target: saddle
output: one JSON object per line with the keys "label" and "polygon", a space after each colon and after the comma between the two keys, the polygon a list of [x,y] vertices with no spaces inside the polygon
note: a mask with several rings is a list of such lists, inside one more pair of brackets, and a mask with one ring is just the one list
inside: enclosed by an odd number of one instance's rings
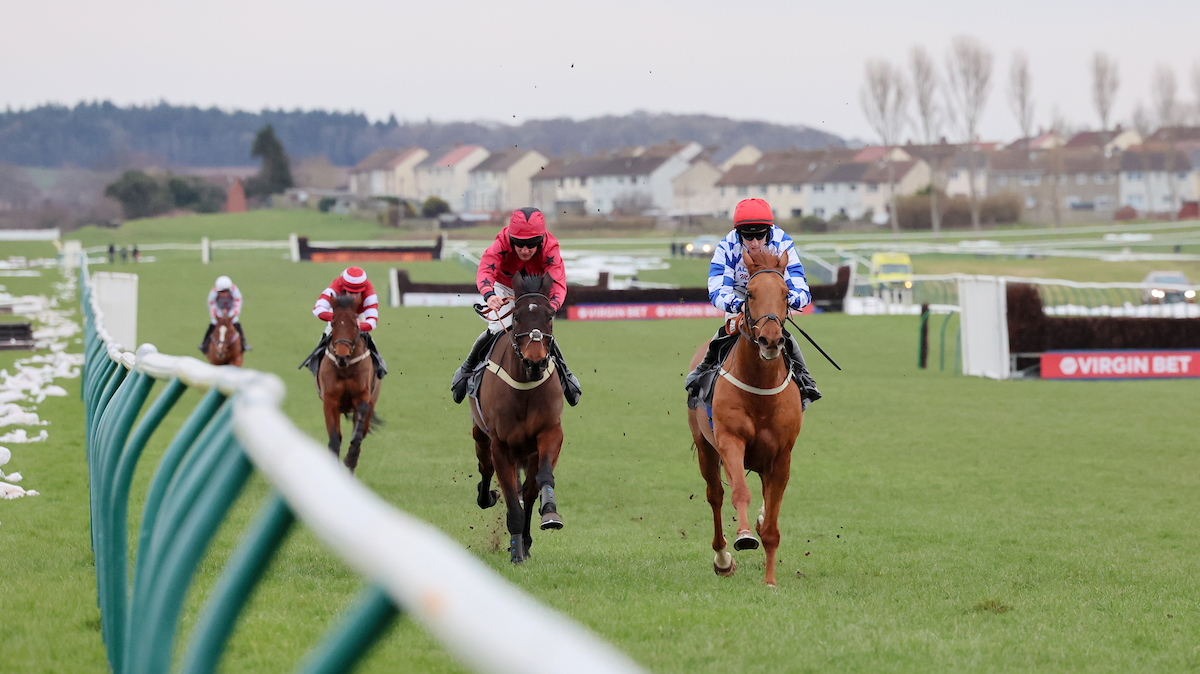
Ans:
{"label": "saddle", "polygon": [[[330,341],[330,335],[323,334],[317,346],[306,358],[301,364],[298,369],[307,367],[312,373],[315,378],[318,373],[319,366]],[[382,379],[388,372],[386,365],[373,340],[369,333],[360,333],[371,355],[377,379]]]}
{"label": "saddle", "polygon": [[[688,405],[689,409],[699,409],[702,405],[707,410],[710,426],[712,425],[712,405],[715,383],[721,367],[740,338],[741,316],[727,321],[723,333],[711,340],[708,353],[705,359],[687,379]],[[791,379],[796,382],[801,392],[802,410],[806,410],[808,405],[821,397],[812,378],[808,373],[803,363],[793,356],[790,348],[784,348],[782,354],[789,370]],[[795,339],[785,331],[785,335],[789,342]]]}

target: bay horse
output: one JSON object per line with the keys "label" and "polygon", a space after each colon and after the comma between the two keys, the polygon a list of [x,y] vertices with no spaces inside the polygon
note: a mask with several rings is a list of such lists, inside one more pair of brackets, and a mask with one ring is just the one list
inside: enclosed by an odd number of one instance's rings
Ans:
{"label": "bay horse", "polygon": [[233,365],[241,368],[243,362],[243,346],[240,334],[229,313],[232,308],[234,301],[232,297],[221,297],[216,300],[219,311],[206,354],[210,363],[214,365]]}
{"label": "bay horse", "polygon": [[[563,391],[550,354],[554,313],[548,297],[554,280],[548,275],[514,277],[513,287],[516,297],[512,311],[512,327],[495,341],[471,412],[473,436],[480,475],[477,503],[484,510],[495,505],[500,495],[489,487],[494,473],[506,503],[511,562],[518,565],[526,559],[532,542],[531,523],[534,500],[541,495],[540,529],[561,529],[564,523],[558,514],[554,491],[554,473],[563,441],[561,418],[563,407]],[[519,487],[519,470],[525,469],[525,483]]]}
{"label": "bay horse", "polygon": [[[747,514],[751,496],[746,477],[747,469],[759,473],[764,501],[755,527],[765,548],[766,562],[765,583],[773,588],[776,583],[776,555],[780,540],[778,518],[783,495],[789,480],[791,453],[801,427],[803,414],[801,396],[782,355],[785,347],[783,323],[788,311],[788,288],[785,280],[787,257],[763,251],[743,255],[750,276],[741,315],[735,319],[739,335],[715,382],[710,424],[704,404],[688,412],[688,423],[698,451],[700,471],[707,484],[707,499],[712,509],[715,531],[712,546],[716,553],[713,568],[717,576],[733,576],[737,563],[726,547],[721,514],[724,493],[720,471],[723,466],[732,490],[731,500],[738,517],[734,550],[756,550],[759,542],[750,531]],[[696,353],[691,362],[693,370],[706,354],[707,342]]]}
{"label": "bay horse", "polygon": [[330,450],[340,459],[341,440],[340,415],[354,418],[353,432],[344,463],[353,475],[357,466],[362,439],[369,433],[371,422],[382,423],[373,413],[380,393],[381,383],[376,374],[369,349],[359,327],[358,318],[361,296],[357,294],[343,294],[335,297],[332,306],[331,332],[325,352],[318,368],[317,385],[322,398]]}

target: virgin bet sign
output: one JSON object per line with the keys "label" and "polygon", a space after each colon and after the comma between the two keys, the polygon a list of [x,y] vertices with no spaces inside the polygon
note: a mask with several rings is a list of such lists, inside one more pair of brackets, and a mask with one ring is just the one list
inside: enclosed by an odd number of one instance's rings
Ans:
{"label": "virgin bet sign", "polygon": [[1041,357],[1041,378],[1046,379],[1134,379],[1157,378],[1200,378],[1200,350],[1160,350],[1150,351],[1128,350],[1104,351],[1046,352]]}

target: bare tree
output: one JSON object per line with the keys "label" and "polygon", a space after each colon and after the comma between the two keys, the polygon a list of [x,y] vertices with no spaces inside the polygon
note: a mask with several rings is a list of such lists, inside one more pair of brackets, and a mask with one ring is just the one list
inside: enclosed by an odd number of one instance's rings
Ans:
{"label": "bare tree", "polygon": [[975,230],[980,230],[980,200],[976,184],[978,129],[990,91],[993,60],[993,54],[976,39],[968,36],[955,37],[946,59],[947,80],[947,109],[968,147],[968,174],[972,224]]}
{"label": "bare tree", "polygon": [[1034,113],[1034,104],[1032,100],[1032,89],[1031,76],[1027,57],[1024,52],[1016,51],[1010,68],[1009,87],[1009,103],[1021,129],[1022,138],[1026,139],[1028,149],[1028,142],[1031,138]]}
{"label": "bare tree", "polygon": [[[1062,223],[1062,197],[1066,181],[1064,151],[1062,145],[1055,145],[1045,152],[1041,162],[1046,174],[1045,185],[1050,194],[1047,200],[1049,205],[1054,227],[1060,227]],[[1061,137],[1068,134],[1068,124],[1057,109],[1055,109],[1049,131]]]}
{"label": "bare tree", "polygon": [[[939,83],[933,60],[925,49],[919,45],[913,47],[910,57],[913,90],[917,108],[919,131],[923,143],[928,146],[932,146],[940,136],[942,119],[936,98]],[[931,165],[930,202],[931,225],[934,232],[940,232],[941,224],[941,215],[938,203],[938,193],[941,188],[940,179],[943,157],[933,150],[928,156]]]}
{"label": "bare tree", "polygon": [[1191,76],[1191,82],[1192,88],[1196,101],[1196,105],[1193,119],[1200,124],[1200,60],[1197,60],[1193,65]]}
{"label": "bare tree", "polygon": [[1177,191],[1175,182],[1176,162],[1176,153],[1171,130],[1177,123],[1178,108],[1177,93],[1177,83],[1174,70],[1170,65],[1158,64],[1151,85],[1151,96],[1159,126],[1158,135],[1160,140],[1165,143],[1164,167],[1166,171],[1172,217],[1177,213],[1176,206]]}
{"label": "bare tree", "polygon": [[1157,117],[1159,128],[1175,126],[1178,104],[1177,97],[1177,82],[1174,70],[1170,65],[1158,64],[1151,85],[1151,98]]}
{"label": "bare tree", "polygon": [[886,150],[885,159],[889,185],[890,219],[893,232],[898,234],[899,228],[895,197],[894,164],[892,160],[893,147],[899,142],[901,133],[907,124],[908,86],[901,71],[884,60],[874,59],[867,61],[865,68],[866,81],[860,95],[860,104],[869,123],[879,136]]}
{"label": "bare tree", "polygon": [[1120,83],[1117,63],[1106,54],[1101,52],[1096,52],[1093,56],[1091,65],[1093,81],[1092,90],[1093,104],[1100,118],[1102,132],[1107,132],[1110,115],[1116,92]]}
{"label": "bare tree", "polygon": [[1142,102],[1138,101],[1132,114],[1131,123],[1132,126],[1144,140],[1149,136],[1152,131],[1152,122],[1149,113]]}

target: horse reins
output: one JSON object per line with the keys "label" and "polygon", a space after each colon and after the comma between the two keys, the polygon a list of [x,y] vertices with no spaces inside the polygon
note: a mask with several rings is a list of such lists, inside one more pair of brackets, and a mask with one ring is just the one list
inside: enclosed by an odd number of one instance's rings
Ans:
{"label": "horse reins", "polygon": [[[510,341],[514,354],[526,369],[530,369],[527,364],[532,362],[525,358],[520,349],[519,340],[526,337],[531,341],[543,343],[547,350],[547,359],[548,363],[539,379],[527,382],[518,382],[499,365],[489,359],[485,367],[496,375],[509,386],[517,390],[532,390],[548,380],[555,370],[554,361],[549,355],[554,343],[554,336],[543,332],[536,328],[527,332],[511,334]],[[526,293],[513,300],[511,310],[501,315],[499,311],[495,311],[497,322],[510,315],[515,311],[517,303],[524,298],[532,296],[543,298],[549,303],[549,297],[541,293]],[[475,305],[476,312],[486,320],[491,320],[486,315],[487,311],[479,305]]]}
{"label": "horse reins", "polygon": [[[331,341],[325,352],[326,356],[337,365],[337,355],[330,349],[340,343],[347,343],[352,353],[356,344],[362,338],[362,333],[360,329],[358,336],[353,340],[343,338]],[[364,353],[347,361],[346,365],[337,367],[347,367],[359,363],[370,355],[370,349],[367,347]]]}

